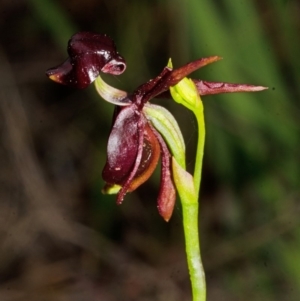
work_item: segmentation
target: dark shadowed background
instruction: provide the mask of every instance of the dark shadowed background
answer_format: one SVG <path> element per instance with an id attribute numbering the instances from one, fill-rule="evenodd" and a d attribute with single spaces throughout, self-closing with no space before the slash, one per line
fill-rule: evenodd
<path id="1" fill-rule="evenodd" d="M 97 96 L 93 85 L 85 90 L 72 90 L 46 79 L 45 70 L 59 64 L 67 57 L 66 48 L 68 39 L 80 29 L 109 34 L 116 42 L 118 50 L 127 60 L 127 71 L 119 77 L 105 77 L 110 83 L 122 89 L 130 91 L 159 73 L 171 56 L 175 67 L 200 57 L 218 55 L 224 60 L 193 73 L 193 77 L 214 81 L 225 81 L 270 86 L 268 91 L 251 94 L 220 95 L 203 97 L 206 116 L 207 135 L 201 196 L 201 246 L 208 287 L 208 301 L 298 301 L 300 297 L 300 223 L 299 215 L 300 187 L 299 133 L 300 63 L 300 3 L 296 0 L 239 1 L 183 0 L 150 1 L 144 0 L 87 0 L 83 1 L 51 0 L 0 0 L 0 165 L 0 301 L 107 301 L 126 300 L 189 301 L 191 297 L 184 252 L 181 209 L 178 202 L 172 220 L 166 224 L 158 214 L 156 208 L 159 178 L 159 171 L 134 193 L 127 195 L 122 206 L 116 206 L 114 197 L 100 194 L 103 183 L 101 177 L 113 108 Z M 169 100 L 160 100 L 176 117 L 182 128 L 188 151 L 187 166 L 192 172 L 196 138 L 196 127 L 194 117 L 182 107 Z"/>

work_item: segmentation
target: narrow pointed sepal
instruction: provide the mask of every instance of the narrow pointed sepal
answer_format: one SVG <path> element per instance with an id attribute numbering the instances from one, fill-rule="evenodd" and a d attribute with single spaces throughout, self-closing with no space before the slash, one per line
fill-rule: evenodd
<path id="1" fill-rule="evenodd" d="M 262 91 L 268 89 L 268 87 L 251 85 L 247 84 L 236 84 L 232 83 L 216 82 L 210 82 L 199 80 L 193 79 L 194 82 L 197 88 L 200 95 L 208 95 L 224 93 L 228 93 L 247 92 L 253 92 Z"/>
<path id="2" fill-rule="evenodd" d="M 157 206 L 159 213 L 167 223 L 169 221 L 172 215 L 174 209 L 176 198 L 176 190 L 172 179 L 171 168 L 171 156 L 167 146 L 163 139 L 157 131 L 153 127 L 153 131 L 157 138 L 159 142 L 161 149 L 161 175 L 160 188 L 158 197 L 157 202 Z"/>
<path id="3" fill-rule="evenodd" d="M 191 73 L 207 65 L 220 60 L 222 59 L 222 57 L 216 56 L 210 56 L 212 57 L 202 58 L 191 62 L 179 68 L 173 70 L 171 74 L 168 79 L 168 84 L 167 82 L 168 87 L 175 85 L 185 77 L 189 75 Z M 171 66 L 171 62 L 169 60 L 169 66 Z"/>
<path id="4" fill-rule="evenodd" d="M 151 122 L 154 127 L 162 136 L 166 142 L 171 152 L 176 158 L 179 163 L 182 167 L 185 167 L 185 142 L 177 122 L 173 115 L 165 108 L 154 104 L 146 103 L 143 110 L 147 118 Z"/>

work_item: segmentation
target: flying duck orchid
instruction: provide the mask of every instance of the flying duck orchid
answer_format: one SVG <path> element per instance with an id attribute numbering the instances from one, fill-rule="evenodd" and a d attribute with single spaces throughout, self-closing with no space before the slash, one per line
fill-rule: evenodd
<path id="1" fill-rule="evenodd" d="M 108 85 L 101 79 L 100 72 L 118 75 L 125 71 L 126 65 L 124 58 L 117 51 L 114 43 L 108 36 L 87 32 L 80 32 L 72 36 L 68 44 L 68 59 L 62 64 L 57 67 L 47 70 L 46 74 L 53 81 L 76 88 L 85 88 L 94 81 L 98 92 L 104 99 L 116 105 L 110 134 L 107 147 L 107 160 L 102 173 L 103 178 L 106 183 L 103 191 L 107 193 L 117 193 L 117 203 L 121 204 L 126 193 L 133 191 L 146 181 L 152 175 L 159 160 L 161 157 L 161 179 L 157 205 L 160 214 L 167 222 L 172 214 L 176 197 L 176 191 L 172 176 L 171 159 L 173 155 L 184 169 L 185 148 L 183 139 L 176 121 L 166 109 L 156 105 L 152 105 L 149 101 L 154 98 L 171 98 L 170 89 L 176 85 L 192 72 L 206 65 L 221 60 L 219 56 L 213 56 L 196 60 L 176 69 L 169 66 L 165 67 L 159 75 L 141 85 L 131 94 Z M 210 82 L 192 79 L 194 84 L 200 96 L 211 94 L 239 92 L 250 92 L 262 90 L 266 87 L 243 84 L 234 84 L 219 82 Z"/>

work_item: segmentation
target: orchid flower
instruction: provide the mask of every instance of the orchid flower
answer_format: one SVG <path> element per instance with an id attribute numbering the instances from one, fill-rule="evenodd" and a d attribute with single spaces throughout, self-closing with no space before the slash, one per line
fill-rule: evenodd
<path id="1" fill-rule="evenodd" d="M 96 88 L 99 94 L 106 100 L 116 105 L 110 134 L 107 147 L 107 160 L 102 173 L 103 178 L 106 183 L 103 191 L 107 193 L 117 193 L 117 203 L 121 204 L 126 193 L 133 191 L 150 178 L 161 156 L 161 180 L 157 203 L 158 211 L 167 222 L 172 214 L 176 197 L 176 191 L 172 177 L 171 159 L 173 155 L 184 169 L 185 148 L 183 139 L 177 123 L 170 113 L 164 108 L 150 104 L 150 100 L 154 98 L 171 98 L 169 88 L 174 86 L 191 73 L 196 70 L 206 65 L 221 60 L 220 56 L 213 56 L 196 60 L 176 69 L 165 67 L 158 76 L 141 85 L 131 94 L 121 90 L 111 87 L 102 80 L 100 74 L 101 72 L 118 75 L 124 72 L 126 68 L 125 60 L 116 50 L 115 44 L 108 36 L 87 32 L 81 32 L 73 35 L 68 44 L 68 59 L 62 64 L 57 67 L 47 70 L 46 74 L 51 80 L 71 87 L 84 88 L 96 80 Z M 219 82 L 210 82 L 192 79 L 200 95 L 239 92 L 250 92 L 264 90 L 266 87 L 243 84 L 235 84 Z"/>
<path id="2" fill-rule="evenodd" d="M 102 192 L 109 193 L 117 193 L 117 203 L 121 204 L 127 192 L 134 191 L 152 175 L 161 157 L 161 178 L 157 204 L 160 215 L 167 221 L 171 218 L 175 202 L 177 191 L 181 199 L 187 261 L 189 270 L 194 301 L 206 301 L 206 293 L 205 276 L 201 259 L 198 226 L 199 199 L 198 199 L 201 177 L 205 135 L 204 111 L 201 96 L 212 94 L 240 92 L 251 92 L 263 90 L 267 87 L 242 84 L 235 84 L 220 82 L 210 82 L 186 78 L 194 71 L 206 65 L 221 60 L 219 56 L 213 56 L 196 60 L 174 70 L 170 61 L 158 76 L 141 85 L 131 93 L 114 88 L 105 83 L 100 76 L 100 72 L 118 75 L 124 72 L 126 68 L 125 60 L 116 50 L 115 44 L 108 36 L 85 32 L 81 32 L 74 35 L 68 43 L 68 59 L 62 64 L 57 67 L 49 69 L 46 73 L 49 78 L 59 83 L 78 88 L 85 88 L 94 81 L 97 91 L 103 99 L 114 104 L 115 108 L 107 149 L 107 159 L 102 174 L 106 184 Z M 178 125 L 171 113 L 164 108 L 150 103 L 152 98 L 172 98 L 177 102 L 185 106 L 195 114 L 198 126 L 198 139 L 195 168 L 193 176 L 185 170 L 185 147 L 184 140 Z"/>

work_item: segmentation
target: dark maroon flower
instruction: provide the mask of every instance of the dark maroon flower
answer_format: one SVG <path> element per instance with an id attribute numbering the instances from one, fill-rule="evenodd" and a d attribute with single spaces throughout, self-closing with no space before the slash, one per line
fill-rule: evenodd
<path id="1" fill-rule="evenodd" d="M 123 73 L 126 68 L 125 60 L 117 53 L 114 41 L 107 36 L 88 32 L 79 32 L 71 37 L 68 43 L 68 50 L 69 58 L 62 64 L 54 68 L 49 69 L 46 71 L 46 75 L 55 82 L 78 88 L 85 88 L 94 81 L 101 72 L 117 75 Z"/>
<path id="2" fill-rule="evenodd" d="M 143 109 L 146 103 L 154 97 L 170 97 L 169 88 L 175 85 L 192 72 L 206 65 L 221 59 L 218 55 L 193 61 L 175 70 L 166 66 L 159 75 L 138 87 L 131 95 L 108 86 L 102 87 L 96 87 L 101 96 L 111 102 L 117 104 L 107 148 L 107 160 L 102 175 L 107 184 L 104 189 L 105 192 L 118 192 L 117 203 L 121 204 L 126 193 L 134 190 L 147 180 L 151 176 L 161 156 L 161 180 L 158 201 L 158 211 L 167 222 L 172 215 L 176 194 L 171 175 L 171 154 L 164 140 L 148 119 Z M 113 41 L 106 36 L 83 32 L 73 36 L 69 42 L 68 51 L 70 58 L 60 66 L 47 71 L 47 75 L 56 82 L 80 88 L 86 87 L 99 76 L 100 71 L 113 74 L 121 74 L 126 68 L 124 59 L 117 53 Z M 234 92 L 253 91 L 260 91 L 266 87 L 237 84 L 207 82 L 199 80 L 194 80 L 200 95 Z"/>

